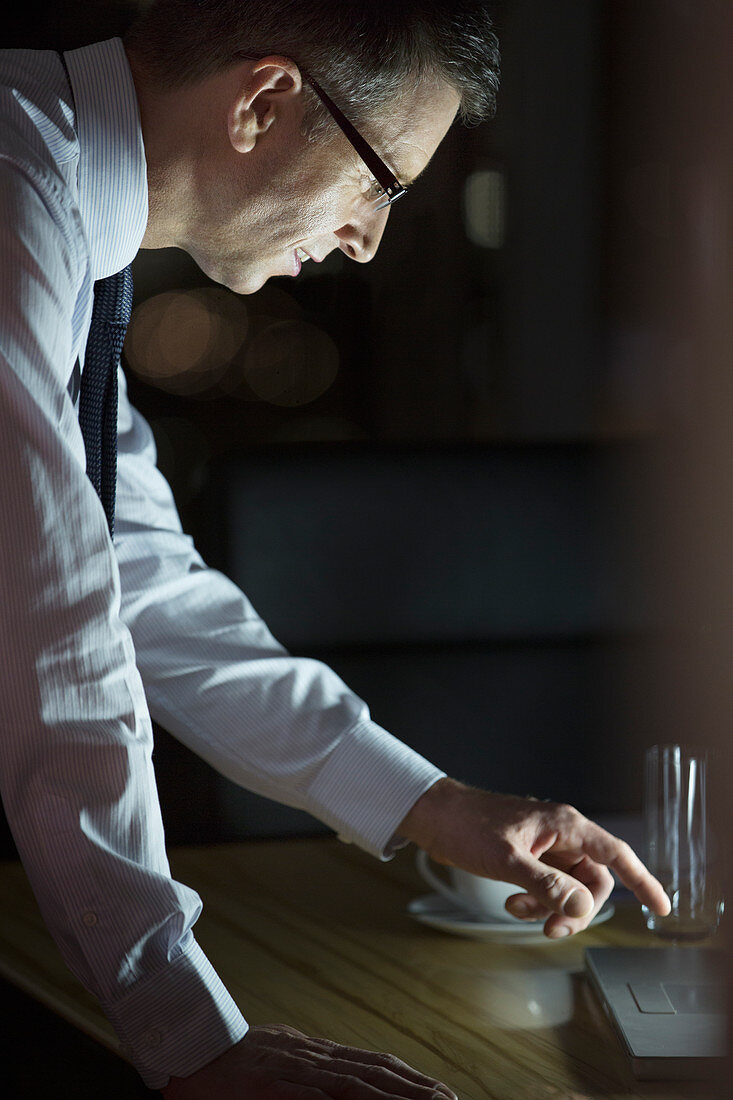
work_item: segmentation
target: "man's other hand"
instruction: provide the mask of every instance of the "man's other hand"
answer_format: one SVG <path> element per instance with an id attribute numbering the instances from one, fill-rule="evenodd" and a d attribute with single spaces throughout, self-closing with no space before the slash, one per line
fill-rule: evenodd
<path id="1" fill-rule="evenodd" d="M 252 1026 L 244 1038 L 221 1055 L 189 1077 L 174 1077 L 162 1091 L 166 1100 L 272 1100 L 348 1100 L 373 1100 L 377 1097 L 422 1100 L 455 1100 L 455 1094 L 443 1084 L 412 1069 L 394 1056 L 369 1052 L 322 1039 L 310 1038 L 286 1025 Z"/>
<path id="2" fill-rule="evenodd" d="M 573 934 L 587 927 L 614 888 L 610 867 L 641 902 L 660 915 L 667 915 L 671 905 L 662 887 L 627 844 L 589 820 L 571 806 L 478 790 L 446 778 L 438 781 L 416 803 L 398 830 L 400 835 L 425 849 L 434 861 L 490 878 L 513 883 L 528 893 L 514 895 L 507 900 L 507 910 L 515 917 L 545 921 L 544 932 L 550 939 Z"/>

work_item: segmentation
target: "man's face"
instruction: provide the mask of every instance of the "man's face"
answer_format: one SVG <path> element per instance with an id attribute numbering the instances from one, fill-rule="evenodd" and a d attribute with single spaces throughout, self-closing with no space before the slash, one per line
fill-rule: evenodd
<path id="1" fill-rule="evenodd" d="M 356 262 L 368 262 L 376 254 L 390 209 L 377 210 L 370 194 L 371 177 L 364 163 L 340 131 L 328 139 L 305 141 L 300 130 L 301 113 L 282 120 L 251 153 L 233 155 L 230 149 L 220 156 L 203 160 L 195 212 L 185 239 L 178 242 L 210 277 L 239 293 L 254 293 L 272 276 L 297 276 L 307 258 L 318 263 L 337 247 Z M 457 94 L 447 84 L 437 82 L 420 90 L 363 133 L 403 184 L 408 184 L 424 170 L 454 119 L 459 103 Z"/>

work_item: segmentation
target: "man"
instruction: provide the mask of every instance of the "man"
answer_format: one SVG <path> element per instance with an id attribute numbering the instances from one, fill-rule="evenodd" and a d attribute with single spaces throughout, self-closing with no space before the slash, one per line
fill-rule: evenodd
<path id="1" fill-rule="evenodd" d="M 652 909 L 667 912 L 667 898 L 630 849 L 570 808 L 472 790 L 450 779 L 372 722 L 365 705 L 325 666 L 285 654 L 235 586 L 206 568 L 182 532 L 167 487 L 156 470 L 150 431 L 120 392 L 118 494 L 98 473 L 85 426 L 96 359 L 94 297 L 144 247 L 179 246 L 191 254 L 208 275 L 239 293 L 254 293 L 271 275 L 296 274 L 307 257 L 317 262 L 336 247 L 360 263 L 374 257 L 394 198 L 423 171 L 458 112 L 471 119 L 490 111 L 496 82 L 496 45 L 483 4 L 468 0 L 439 5 L 427 0 L 346 5 L 336 0 L 156 0 L 127 37 L 66 54 L 9 52 L 0 55 L 0 483 L 3 501 L 1 774 L 7 815 L 45 917 L 72 971 L 95 993 L 146 1083 L 171 1098 L 451 1096 L 450 1090 L 391 1058 L 303 1036 L 288 1026 L 249 1028 L 192 936 L 200 899 L 169 875 L 151 760 L 151 714 L 225 774 L 254 790 L 304 808 L 382 859 L 411 840 L 440 861 L 518 884 L 511 912 L 545 920 L 547 936 L 570 935 L 586 926 L 611 892 L 610 866 Z M 356 123 L 377 159 L 346 121 Z"/>

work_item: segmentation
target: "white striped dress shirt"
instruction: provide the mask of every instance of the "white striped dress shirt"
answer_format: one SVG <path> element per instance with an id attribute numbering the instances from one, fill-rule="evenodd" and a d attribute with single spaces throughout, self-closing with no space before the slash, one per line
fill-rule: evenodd
<path id="1" fill-rule="evenodd" d="M 119 464 L 115 544 L 111 543 L 102 506 L 85 474 L 84 446 L 67 385 L 77 356 L 82 359 L 91 314 L 94 281 L 128 265 L 140 245 L 147 219 L 146 165 L 135 91 L 122 43 L 116 39 L 65 54 L 73 95 L 61 61 L 53 52 L 0 51 L 0 648 L 0 778 L 5 809 L 42 912 L 70 968 L 99 1000 L 148 1087 L 161 1088 L 172 1075 L 189 1075 L 246 1034 L 247 1023 L 194 939 L 192 928 L 202 906 L 195 892 L 170 878 L 151 757 L 151 715 L 228 777 L 248 788 L 308 811 L 371 853 L 386 859 L 395 829 L 418 797 L 444 774 L 371 721 L 367 708 L 325 665 L 287 655 L 234 584 L 205 566 L 181 528 L 168 486 L 156 468 L 152 432 L 130 405 L 120 375 Z"/>

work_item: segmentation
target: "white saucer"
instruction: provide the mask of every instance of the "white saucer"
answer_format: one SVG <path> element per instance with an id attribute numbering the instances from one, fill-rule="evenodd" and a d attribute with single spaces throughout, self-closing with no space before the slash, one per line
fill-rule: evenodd
<path id="1" fill-rule="evenodd" d="M 454 934 L 488 942 L 520 944 L 544 944 L 564 942 L 562 938 L 553 940 L 543 934 L 544 921 L 531 921 L 517 922 L 500 920 L 487 922 L 458 907 L 440 894 L 434 893 L 412 900 L 407 907 L 410 915 L 423 924 Z M 589 928 L 604 922 L 614 916 L 615 908 L 608 900 L 590 923 Z"/>

